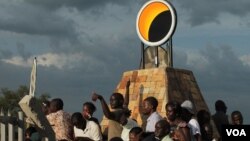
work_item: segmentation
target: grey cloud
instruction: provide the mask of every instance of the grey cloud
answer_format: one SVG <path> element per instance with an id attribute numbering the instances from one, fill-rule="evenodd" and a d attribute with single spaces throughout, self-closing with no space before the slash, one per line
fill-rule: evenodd
<path id="1" fill-rule="evenodd" d="M 62 7 L 70 7 L 77 8 L 79 10 L 88 10 L 95 7 L 98 8 L 99 8 L 107 4 L 114 4 L 123 5 L 128 3 L 132 0 L 52 0 L 54 1 L 48 0 L 35 0 L 37 1 L 31 0 L 23 0 L 31 4 L 35 5 L 40 6 L 49 10 L 55 10 Z"/>
<path id="2" fill-rule="evenodd" d="M 4 63 L 1 60 L 0 62 L 0 75 L 1 79 L 0 84 L 1 88 L 9 88 L 11 89 L 16 88 L 21 85 L 27 85 L 28 87 L 29 83 L 30 69 L 24 68 L 17 66 L 12 65 Z"/>
<path id="3" fill-rule="evenodd" d="M 31 55 L 31 53 L 26 50 L 24 43 L 19 42 L 15 43 L 17 44 L 17 50 L 20 56 L 24 58 L 25 60 L 29 58 Z"/>
<path id="4" fill-rule="evenodd" d="M 74 22 L 70 20 L 67 20 L 63 17 L 53 12 L 47 11 L 38 7 L 35 7 L 28 4 L 22 3 L 18 3 L 6 1 L 1 1 L 2 7 L 0 11 L 1 13 L 0 30 L 31 35 L 52 36 L 63 38 L 67 37 L 67 38 L 71 37 L 72 38 L 77 36 L 74 27 Z"/>
<path id="5" fill-rule="evenodd" d="M 214 113 L 214 102 L 219 99 L 223 100 L 227 103 L 229 111 L 235 110 L 239 110 L 243 112 L 245 117 L 249 117 L 250 115 L 244 106 L 246 106 L 248 102 L 250 87 L 249 89 L 250 78 L 249 80 L 250 72 L 250 66 L 244 66 L 242 61 L 240 61 L 239 56 L 235 54 L 235 52 L 232 47 L 224 45 L 220 46 L 215 46 L 209 45 L 202 49 L 198 53 L 208 61 L 206 67 L 202 69 L 196 66 L 200 60 L 198 59 L 193 63 L 187 66 L 187 63 L 184 56 L 189 56 L 182 53 L 184 52 L 178 51 L 175 52 L 175 57 L 176 65 L 179 68 L 190 70 L 193 72 L 203 95 L 212 113 Z M 236 105 L 237 102 L 241 104 Z M 245 122 L 250 122 L 249 120 Z"/>
<path id="6" fill-rule="evenodd" d="M 7 58 L 13 55 L 13 54 L 10 50 L 1 48 L 0 51 L 0 59 L 5 58 Z M 1 62 L 0 61 L 0 63 L 1 63 Z"/>
<path id="7" fill-rule="evenodd" d="M 188 1 L 182 0 L 180 1 L 174 1 L 172 2 L 176 4 L 177 12 L 178 14 L 178 8 L 185 9 L 188 14 L 188 22 L 193 26 L 201 25 L 207 23 L 212 22 L 219 23 L 220 19 L 219 19 L 220 14 L 227 13 L 236 16 L 240 17 L 244 17 L 245 15 L 250 13 L 249 7 L 250 5 L 250 1 L 248 0 L 236 0 L 238 1 L 232 0 L 219 0 L 221 1 L 215 0 L 190 0 Z"/>
<path id="8" fill-rule="evenodd" d="M 178 54 L 175 54 L 177 59 L 176 61 L 177 65 L 194 71 L 198 78 L 200 78 L 201 84 L 205 85 L 203 86 L 212 88 L 214 87 L 222 89 L 231 89 L 229 90 L 234 91 L 238 88 L 250 89 L 247 85 L 249 80 L 246 76 L 250 75 L 250 67 L 243 65 L 243 63 L 235 53 L 230 46 L 222 46 L 216 47 L 212 46 L 208 46 L 201 50 L 200 50 L 199 54 L 208 60 L 208 62 L 204 69 L 198 69 L 196 65 L 199 60 L 198 59 L 193 63 L 189 65 L 186 64 L 185 60 L 181 60 Z"/>

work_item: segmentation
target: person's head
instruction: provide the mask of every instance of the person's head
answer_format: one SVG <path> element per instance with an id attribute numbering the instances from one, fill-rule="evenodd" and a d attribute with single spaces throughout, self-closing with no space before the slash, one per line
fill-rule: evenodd
<path id="1" fill-rule="evenodd" d="M 217 100 L 215 103 L 215 109 L 216 111 L 220 111 L 226 113 L 227 109 L 226 105 L 225 105 L 224 101 L 220 100 Z"/>
<path id="2" fill-rule="evenodd" d="M 181 115 L 181 111 L 182 109 L 180 105 L 177 101 L 170 101 L 166 104 L 165 108 L 166 112 L 166 117 L 167 115 L 168 120 L 173 121 L 177 118 L 179 118 Z"/>
<path id="3" fill-rule="evenodd" d="M 25 139 L 30 139 L 31 135 L 36 132 L 37 132 L 36 128 L 32 126 L 28 127 L 25 131 Z"/>
<path id="4" fill-rule="evenodd" d="M 156 138 L 160 139 L 160 140 L 164 137 L 170 133 L 170 126 L 169 122 L 168 122 L 165 120 L 162 120 L 158 121 L 155 125 L 155 133 L 154 133 Z"/>
<path id="5" fill-rule="evenodd" d="M 96 109 L 95 105 L 91 102 L 85 102 L 83 105 L 83 107 L 82 114 L 85 119 L 89 119 L 93 114 L 96 110 Z"/>
<path id="6" fill-rule="evenodd" d="M 46 115 L 50 114 L 49 113 L 50 101 L 46 100 L 42 102 L 42 112 Z"/>
<path id="7" fill-rule="evenodd" d="M 140 140 L 140 136 L 143 132 L 143 129 L 140 127 L 134 127 L 130 130 L 129 135 L 129 141 L 139 141 Z"/>
<path id="8" fill-rule="evenodd" d="M 80 112 L 76 112 L 72 114 L 71 118 L 71 122 L 73 125 L 74 126 L 77 128 L 84 130 L 86 127 L 86 120 L 85 120 Z"/>
<path id="9" fill-rule="evenodd" d="M 206 123 L 210 123 L 211 116 L 209 112 L 206 110 L 201 110 L 197 112 L 197 118 L 198 122 L 200 125 L 200 126 Z"/>
<path id="10" fill-rule="evenodd" d="M 181 104 L 182 110 L 182 119 L 187 122 L 191 119 L 194 114 L 194 109 L 193 104 L 190 100 L 186 100 Z"/>
<path id="11" fill-rule="evenodd" d="M 233 111 L 231 114 L 231 118 L 233 126 L 234 125 L 242 125 L 243 123 L 243 117 L 240 111 Z"/>
<path id="12" fill-rule="evenodd" d="M 122 94 L 118 93 L 113 93 L 110 98 L 110 105 L 112 109 L 122 108 L 123 107 L 124 99 Z"/>
<path id="13" fill-rule="evenodd" d="M 130 116 L 131 115 L 131 111 L 129 109 L 125 108 L 124 110 L 123 108 L 122 114 L 120 118 L 120 119 L 119 123 L 124 126 L 125 125 L 127 124 L 128 120 L 127 120 Z"/>
<path id="14" fill-rule="evenodd" d="M 149 115 L 154 112 L 156 111 L 158 104 L 158 102 L 156 98 L 154 97 L 146 97 L 148 98 L 144 99 L 142 104 L 143 110 L 143 114 L 148 115 Z"/>
<path id="15" fill-rule="evenodd" d="M 62 99 L 58 98 L 54 98 L 56 99 L 52 99 L 50 103 L 50 105 L 49 112 L 52 113 L 56 112 L 63 109 L 64 104 L 63 103 Z"/>

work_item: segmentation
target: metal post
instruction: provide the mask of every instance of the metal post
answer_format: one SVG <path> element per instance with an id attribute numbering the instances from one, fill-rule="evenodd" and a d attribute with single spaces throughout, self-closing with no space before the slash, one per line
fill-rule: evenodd
<path id="1" fill-rule="evenodd" d="M 13 123 L 12 122 L 8 122 L 8 141 L 14 141 L 14 132 Z M 8 117 L 10 120 L 11 115 L 9 109 L 8 112 Z"/>
<path id="2" fill-rule="evenodd" d="M 24 139 L 24 118 L 23 113 L 24 112 L 20 111 L 18 113 L 18 141 L 23 141 Z"/>
<path id="3" fill-rule="evenodd" d="M 158 55 L 159 57 L 158 52 L 158 46 L 154 47 L 155 49 L 155 67 L 158 67 L 159 65 L 159 63 L 158 58 L 159 58 Z"/>
<path id="4" fill-rule="evenodd" d="M 3 120 L 0 120 L 1 128 L 1 141 L 6 141 L 6 125 L 4 113 L 2 108 L 1 110 L 0 112 L 0 116 L 1 116 Z"/>
<path id="5" fill-rule="evenodd" d="M 172 36 L 169 40 L 170 44 L 170 67 L 173 67 L 173 54 L 172 41 Z"/>
<path id="6" fill-rule="evenodd" d="M 141 66 L 142 64 L 142 69 L 145 69 L 145 60 L 144 49 L 144 45 L 142 41 L 141 44 L 141 64 L 142 62 Z"/>

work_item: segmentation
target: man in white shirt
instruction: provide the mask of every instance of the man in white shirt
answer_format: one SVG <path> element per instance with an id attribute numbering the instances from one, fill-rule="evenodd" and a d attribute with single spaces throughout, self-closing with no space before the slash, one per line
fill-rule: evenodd
<path id="1" fill-rule="evenodd" d="M 122 115 L 120 119 L 120 121 L 118 121 L 121 125 L 123 129 L 121 135 L 122 140 L 125 141 L 129 141 L 129 134 L 130 130 L 134 127 L 138 127 L 138 125 L 136 121 L 130 118 L 129 118 L 131 113 L 132 112 L 127 109 L 124 109 Z"/>
<path id="2" fill-rule="evenodd" d="M 193 117 L 195 114 L 193 104 L 190 100 L 186 100 L 181 104 L 182 110 L 182 119 L 188 123 L 188 127 L 190 128 L 191 134 L 191 141 L 202 141 L 201 135 L 200 126 L 197 120 L 194 118 Z"/>
<path id="3" fill-rule="evenodd" d="M 144 100 L 142 104 L 143 110 L 143 114 L 150 117 L 147 118 L 147 122 L 145 132 L 154 132 L 155 130 L 155 125 L 158 121 L 162 119 L 161 115 L 158 115 L 160 114 L 156 111 L 158 104 L 158 102 L 156 98 L 154 97 L 148 97 L 145 99 Z"/>
<path id="4" fill-rule="evenodd" d="M 74 126 L 74 134 L 75 138 L 86 138 L 86 140 L 102 141 L 102 135 L 99 127 L 96 123 L 92 121 L 88 121 L 84 119 L 81 113 L 77 112 L 72 115 L 71 120 Z"/>

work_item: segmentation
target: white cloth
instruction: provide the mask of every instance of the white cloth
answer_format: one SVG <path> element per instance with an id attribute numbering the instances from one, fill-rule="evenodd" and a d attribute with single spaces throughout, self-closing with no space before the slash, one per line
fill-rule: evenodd
<path id="1" fill-rule="evenodd" d="M 169 137 L 171 136 L 167 135 L 160 141 L 173 141 L 173 139 Z"/>
<path id="2" fill-rule="evenodd" d="M 121 135 L 121 137 L 123 140 L 124 141 L 129 141 L 129 134 L 130 130 L 134 127 L 138 127 L 138 123 L 137 125 L 136 121 L 132 120 L 133 119 L 128 118 L 128 121 L 126 125 L 122 126 L 123 128 Z"/>
<path id="3" fill-rule="evenodd" d="M 162 119 L 162 118 L 157 112 L 153 112 L 147 119 L 146 130 L 146 132 L 155 132 L 155 125 L 158 121 Z"/>
<path id="4" fill-rule="evenodd" d="M 194 137 L 194 135 L 198 134 L 201 135 L 200 126 L 196 119 L 192 118 L 188 123 L 188 127 L 192 130 L 190 130 L 191 136 L 191 141 L 196 141 Z"/>
<path id="5" fill-rule="evenodd" d="M 95 141 L 102 141 L 102 135 L 99 127 L 95 122 L 91 121 L 86 121 L 86 128 L 83 130 L 78 128 L 74 126 L 74 133 L 75 137 L 87 137 Z"/>

